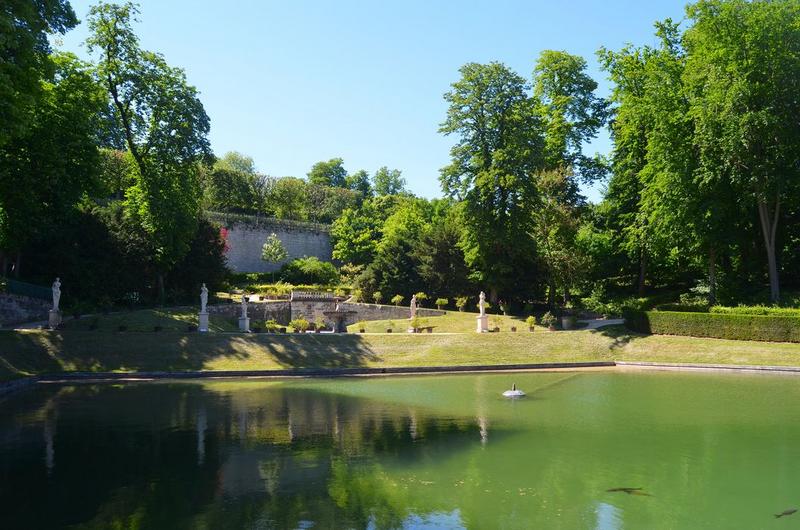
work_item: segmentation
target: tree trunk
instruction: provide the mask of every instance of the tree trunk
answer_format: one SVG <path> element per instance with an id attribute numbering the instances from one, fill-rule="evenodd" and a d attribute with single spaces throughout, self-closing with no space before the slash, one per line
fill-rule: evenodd
<path id="1" fill-rule="evenodd" d="M 716 251 L 714 247 L 709 247 L 708 264 L 709 286 L 709 295 L 708 297 L 709 305 L 716 305 Z"/>
<path id="2" fill-rule="evenodd" d="M 639 266 L 639 270 L 637 290 L 639 297 L 643 297 L 645 293 L 646 266 L 646 254 L 643 248 L 640 252 Z"/>
<path id="3" fill-rule="evenodd" d="M 13 265 L 12 266 L 15 278 L 20 278 L 22 259 L 22 254 L 21 252 L 17 252 L 15 257 L 15 261 Z"/>
<path id="4" fill-rule="evenodd" d="M 165 302 L 164 274 L 162 273 L 158 273 L 157 281 L 158 285 L 158 291 L 159 303 L 162 308 Z"/>
<path id="5" fill-rule="evenodd" d="M 773 303 L 777 303 L 780 297 L 778 271 L 777 269 L 776 248 L 776 235 L 780 209 L 780 198 L 776 195 L 774 210 L 770 213 L 770 207 L 765 200 L 759 198 L 758 205 L 758 211 L 767 255 L 769 280 L 770 284 L 770 298 Z"/>

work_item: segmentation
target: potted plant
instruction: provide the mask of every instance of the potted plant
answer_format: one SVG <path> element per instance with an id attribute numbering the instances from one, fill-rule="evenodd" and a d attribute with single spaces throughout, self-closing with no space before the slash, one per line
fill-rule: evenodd
<path id="1" fill-rule="evenodd" d="M 496 332 L 500 332 L 500 326 L 501 320 L 499 316 L 494 316 L 492 319 L 493 327 L 493 331 Z"/>
<path id="2" fill-rule="evenodd" d="M 536 323 L 536 317 L 532 315 L 526 319 L 526 324 L 528 325 L 529 329 L 530 332 L 534 332 Z"/>
<path id="3" fill-rule="evenodd" d="M 419 317 L 418 316 L 414 316 L 410 321 L 410 326 L 409 331 L 412 333 L 418 333 L 421 326 L 421 321 Z"/>
<path id="4" fill-rule="evenodd" d="M 555 325 L 557 321 L 556 317 L 552 313 L 548 311 L 542 316 L 541 320 L 541 324 L 549 329 L 549 331 L 555 331 Z"/>
<path id="5" fill-rule="evenodd" d="M 295 331 L 295 333 L 304 333 L 308 330 L 310 326 L 310 322 L 305 319 L 303 315 L 301 315 L 296 319 L 292 320 L 289 324 Z"/>
<path id="6" fill-rule="evenodd" d="M 513 324 L 510 328 L 511 333 L 512 332 L 516 332 L 517 331 L 517 327 L 514 325 Z"/>
<path id="7" fill-rule="evenodd" d="M 382 301 L 383 297 L 382 293 L 379 291 L 375 291 L 373 294 L 373 299 L 376 305 L 380 305 Z"/>
<path id="8" fill-rule="evenodd" d="M 365 333 L 366 327 L 366 323 L 364 320 L 360 320 L 358 323 L 359 333 Z"/>
<path id="9" fill-rule="evenodd" d="M 386 333 L 392 333 L 395 326 L 395 323 L 392 321 L 389 322 L 389 327 L 387 328 Z"/>
<path id="10" fill-rule="evenodd" d="M 397 294 L 391 299 L 391 303 L 395 305 L 395 306 L 399 306 L 403 301 L 405 297 L 399 294 Z"/>
<path id="11" fill-rule="evenodd" d="M 465 296 L 460 296 L 462 297 L 457 297 L 455 300 L 455 304 L 459 312 L 463 312 L 467 304 L 469 299 Z"/>
<path id="12" fill-rule="evenodd" d="M 423 308 L 423 303 L 428 299 L 428 295 L 426 293 L 422 292 L 418 292 L 415 296 L 416 296 L 418 306 Z"/>
<path id="13" fill-rule="evenodd" d="M 505 302 L 501 300 L 500 302 L 499 300 L 499 305 L 500 309 L 504 316 L 507 316 L 509 308 L 508 304 Z"/>
<path id="14" fill-rule="evenodd" d="M 319 315 L 315 321 L 315 333 L 320 333 L 326 327 L 324 319 L 320 316 Z"/>

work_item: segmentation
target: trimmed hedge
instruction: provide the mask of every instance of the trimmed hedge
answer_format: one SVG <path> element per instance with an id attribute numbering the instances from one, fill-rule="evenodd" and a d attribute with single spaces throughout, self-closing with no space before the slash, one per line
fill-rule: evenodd
<path id="1" fill-rule="evenodd" d="M 710 307 L 710 313 L 729 314 L 763 315 L 788 316 L 800 317 L 800 309 L 794 308 L 775 307 L 759 305 L 757 306 L 739 306 L 735 307 L 717 306 Z"/>
<path id="2" fill-rule="evenodd" d="M 775 342 L 800 342 L 800 317 L 792 316 L 758 315 L 656 311 L 655 311 L 625 313 L 626 326 L 635 331 L 645 333 L 743 340 L 749 340 Z"/>

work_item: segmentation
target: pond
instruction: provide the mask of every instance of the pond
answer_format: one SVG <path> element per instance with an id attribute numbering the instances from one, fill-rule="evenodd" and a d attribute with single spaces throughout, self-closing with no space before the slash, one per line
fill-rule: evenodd
<path id="1" fill-rule="evenodd" d="M 172 382 L 87 385 L 42 385 L 0 400 L 0 529 L 97 529 L 120 528 L 206 529 L 327 528 L 500 528 L 597 529 L 760 528 L 800 524 L 800 512 L 774 519 L 776 514 L 800 507 L 800 379 L 790 376 L 701 373 L 596 371 L 369 378 Z M 500 396 L 513 382 L 529 396 L 512 402 Z"/>

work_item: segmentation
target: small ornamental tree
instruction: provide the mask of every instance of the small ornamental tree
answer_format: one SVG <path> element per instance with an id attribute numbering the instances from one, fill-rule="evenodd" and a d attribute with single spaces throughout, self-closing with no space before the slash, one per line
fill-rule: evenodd
<path id="1" fill-rule="evenodd" d="M 399 294 L 398 294 L 394 296 L 393 296 L 391 300 L 391 301 L 395 306 L 399 306 L 403 301 L 405 297 Z"/>
<path id="2" fill-rule="evenodd" d="M 436 299 L 435 304 L 437 307 L 437 309 L 441 310 L 443 306 L 444 306 L 448 305 L 449 301 L 447 298 L 440 298 Z"/>
<path id="3" fill-rule="evenodd" d="M 379 305 L 382 301 L 383 297 L 382 293 L 379 291 L 375 291 L 372 296 L 375 302 L 375 304 Z"/>
<path id="4" fill-rule="evenodd" d="M 262 247 L 261 259 L 269 263 L 277 263 L 288 258 L 288 253 L 279 237 L 274 233 L 270 233 Z M 274 280 L 274 270 L 273 272 L 273 282 Z"/>
<path id="5" fill-rule="evenodd" d="M 423 302 L 428 299 L 428 295 L 423 292 L 419 292 L 415 295 L 416 297 L 418 306 L 421 307 L 423 306 Z"/>
<path id="6" fill-rule="evenodd" d="M 468 302 L 468 297 L 464 296 L 460 297 L 455 298 L 455 304 L 459 311 L 463 312 Z"/>

